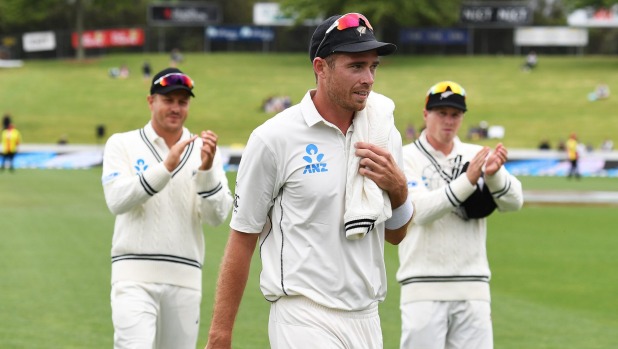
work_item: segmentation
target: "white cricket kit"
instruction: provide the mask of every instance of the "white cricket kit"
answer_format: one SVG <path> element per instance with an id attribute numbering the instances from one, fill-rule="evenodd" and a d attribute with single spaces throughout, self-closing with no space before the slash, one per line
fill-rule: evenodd
<path id="1" fill-rule="evenodd" d="M 261 290 L 268 301 L 277 301 L 280 297 L 301 295 L 327 308 L 353 311 L 366 309 L 384 299 L 387 285 L 384 261 L 384 223 L 378 224 L 375 230 L 360 240 L 346 240 L 343 224 L 348 151 L 355 151 L 350 141 L 353 125 L 345 136 L 337 127 L 323 119 L 314 106 L 310 90 L 299 104 L 285 110 L 258 127 L 252 134 L 244 151 L 237 177 L 234 209 L 230 226 L 237 231 L 248 233 L 260 233 L 259 245 L 263 268 L 261 275 Z M 394 126 L 390 133 L 388 149 L 399 164 L 403 163 L 401 151 L 401 136 Z"/>
<path id="2" fill-rule="evenodd" d="M 433 349 L 460 348 L 493 349 L 493 333 L 490 312 L 490 297 L 489 282 L 491 276 L 486 253 L 486 218 L 465 220 L 460 212 L 461 204 L 477 189 L 462 172 L 465 165 L 481 150 L 481 146 L 461 142 L 457 137 L 454 141 L 454 149 L 447 155 L 435 150 L 428 142 L 424 131 L 416 142 L 403 147 L 405 171 L 408 182 L 409 195 L 415 206 L 415 214 L 406 236 L 399 246 L 400 267 L 397 273 L 397 281 L 402 284 L 401 293 L 402 332 L 400 345 L 402 349 L 421 348 Z M 500 211 L 518 210 L 523 202 L 521 183 L 503 167 L 492 176 L 486 176 L 484 181 Z"/>
<path id="3" fill-rule="evenodd" d="M 219 152 L 215 156 L 212 169 L 208 171 L 198 171 L 201 161 L 200 149 L 203 141 L 199 138 L 189 144 L 182 155 L 180 163 L 171 174 L 162 163 L 169 151 L 163 139 L 156 134 L 149 122 L 143 129 L 112 135 L 105 145 L 102 181 L 107 205 L 116 218 L 112 246 L 112 283 L 119 281 L 133 281 L 169 284 L 201 290 L 201 279 L 205 248 L 202 224 L 218 225 L 225 221 L 233 204 Z M 192 135 L 184 128 L 181 139 L 186 140 Z"/>
<path id="4" fill-rule="evenodd" d="M 431 147 L 424 132 L 416 142 L 404 146 L 405 173 L 408 181 L 409 195 L 415 206 L 415 214 L 406 237 L 399 246 L 400 267 L 397 273 L 397 281 L 402 284 L 401 302 L 436 300 L 446 301 L 463 300 L 490 300 L 489 281 L 491 276 L 486 253 L 486 218 L 465 220 L 457 214 L 459 206 L 472 194 L 475 188 L 461 171 L 466 162 L 470 161 L 482 147 L 478 145 L 463 143 L 457 138 L 451 153 L 447 156 Z M 520 180 L 509 174 L 503 166 L 494 176 L 486 176 L 485 181 L 500 211 L 512 211 L 520 208 L 524 199 Z"/>

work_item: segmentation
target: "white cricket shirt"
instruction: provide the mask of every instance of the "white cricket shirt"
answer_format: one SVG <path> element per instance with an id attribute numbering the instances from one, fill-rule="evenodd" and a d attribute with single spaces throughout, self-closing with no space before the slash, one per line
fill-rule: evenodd
<path id="1" fill-rule="evenodd" d="M 385 298 L 387 284 L 384 261 L 384 224 L 379 224 L 373 232 L 358 240 L 346 240 L 343 224 L 348 151 L 355 151 L 350 141 L 354 126 L 344 135 L 337 127 L 323 119 L 316 109 L 311 98 L 313 91 L 309 91 L 299 104 L 285 110 L 254 130 L 243 153 L 237 177 L 234 208 L 230 226 L 237 231 L 248 233 L 260 233 L 259 246 L 263 269 L 260 280 L 261 289 L 266 299 L 272 302 L 283 296 L 302 295 L 326 307 L 344 310 L 363 310 Z M 401 136 L 393 125 L 388 142 L 390 151 L 399 164 L 403 163 L 401 151 Z"/>

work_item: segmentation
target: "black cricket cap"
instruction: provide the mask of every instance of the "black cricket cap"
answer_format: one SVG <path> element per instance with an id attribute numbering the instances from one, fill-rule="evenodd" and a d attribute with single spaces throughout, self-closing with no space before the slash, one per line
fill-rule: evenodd
<path id="1" fill-rule="evenodd" d="M 389 55 L 395 52 L 397 48 L 395 44 L 377 41 L 369 23 L 365 23 L 364 16 L 359 14 L 352 15 L 359 15 L 359 25 L 341 30 L 334 28 L 328 33 L 325 32 L 339 19 L 347 15 L 335 15 L 330 17 L 320 24 L 314 32 L 310 41 L 309 54 L 311 62 L 317 57 L 325 58 L 331 54 L 340 52 L 351 53 L 364 52 L 376 49 L 379 56 L 384 56 Z"/>
<path id="2" fill-rule="evenodd" d="M 195 97 L 192 91 L 193 87 L 193 81 L 185 74 L 181 70 L 177 68 L 167 68 L 154 75 L 151 85 L 150 90 L 150 95 L 157 94 L 166 94 L 173 91 L 182 89 L 188 91 L 191 96 Z M 185 76 L 187 80 L 184 78 L 174 79 L 170 85 L 162 86 L 158 80 L 162 77 L 169 74 L 181 74 Z"/>

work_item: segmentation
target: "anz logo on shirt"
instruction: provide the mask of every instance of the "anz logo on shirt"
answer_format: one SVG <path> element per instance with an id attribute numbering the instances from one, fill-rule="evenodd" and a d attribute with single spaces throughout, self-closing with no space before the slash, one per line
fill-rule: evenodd
<path id="1" fill-rule="evenodd" d="M 409 179 L 407 182 L 408 188 L 412 188 L 413 189 L 421 185 L 423 185 L 426 187 L 428 187 L 427 178 L 424 176 L 422 176 L 422 182 L 417 181 L 419 180 L 413 179 Z"/>
<path id="2" fill-rule="evenodd" d="M 138 159 L 135 166 L 134 167 L 136 170 L 138 174 L 144 172 L 148 167 L 148 165 L 146 165 L 144 160 L 142 159 Z"/>
<path id="3" fill-rule="evenodd" d="M 327 163 L 322 161 L 324 157 L 324 154 L 319 152 L 318 147 L 314 144 L 308 144 L 305 149 L 305 150 L 308 155 L 303 156 L 304 161 L 307 163 L 303 170 L 303 174 L 308 174 L 322 172 L 328 172 Z"/>

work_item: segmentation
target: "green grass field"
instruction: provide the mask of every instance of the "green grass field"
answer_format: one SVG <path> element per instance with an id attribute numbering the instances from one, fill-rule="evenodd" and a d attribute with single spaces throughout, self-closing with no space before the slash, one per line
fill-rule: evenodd
<path id="1" fill-rule="evenodd" d="M 111 348 L 113 334 L 109 301 L 110 249 L 114 218 L 105 207 L 100 180 L 100 167 L 90 170 L 19 170 L 14 174 L 0 173 L 0 204 L 1 234 L 0 254 L 3 258 L 0 280 L 0 347 L 4 349 L 29 348 Z M 615 298 L 618 293 L 617 259 L 618 241 L 615 226 L 615 207 L 572 207 L 525 206 L 521 212 L 494 215 L 490 217 L 488 246 L 493 275 L 492 286 L 495 347 L 502 349 L 611 349 L 618 343 L 618 303 Z M 255 258 L 235 330 L 235 348 L 268 348 L 267 327 L 269 305 L 260 294 L 258 283 L 260 260 Z M 206 228 L 207 251 L 205 263 L 201 326 L 198 349 L 206 343 L 218 268 L 228 231 L 227 224 L 215 229 Z M 386 246 L 389 289 L 387 300 L 380 307 L 386 349 L 397 348 L 400 324 L 398 304 L 399 288 L 394 279 L 398 261 L 395 246 Z M 523 177 L 524 188 L 562 189 L 565 178 Z M 578 183 L 588 191 L 614 184 L 605 178 L 587 178 Z M 230 183 L 234 183 L 235 173 L 230 173 Z"/>
<path id="2" fill-rule="evenodd" d="M 413 56 L 395 55 L 382 58 L 374 89 L 391 97 L 398 104 L 395 112 L 397 126 L 402 133 L 409 123 L 419 129 L 422 125 L 422 109 L 426 91 L 435 82 L 448 79 L 460 82 L 467 90 L 469 107 L 460 136 L 465 136 L 468 128 L 483 120 L 492 125 L 506 126 L 505 145 L 510 148 L 535 148 L 541 138 L 548 138 L 553 147 L 575 130 L 581 140 L 598 148 L 604 138 L 612 138 L 618 127 L 618 118 L 611 117 L 618 106 L 618 98 L 614 96 L 605 101 L 589 102 L 586 95 L 601 81 L 606 83 L 618 94 L 618 61 L 613 56 L 541 56 L 538 69 L 529 74 L 519 70 L 524 57 L 504 56 Z M 0 113 L 10 112 L 26 143 L 54 143 L 65 133 L 71 143 L 96 143 L 95 129 L 100 123 L 106 126 L 107 134 L 142 127 L 149 118 L 145 97 L 148 93 L 148 83 L 141 78 L 140 65 L 147 58 L 156 72 L 168 64 L 168 54 L 116 54 L 81 62 L 66 60 L 26 61 L 24 68 L 0 70 Z M 210 54 L 190 53 L 180 67 L 194 78 L 196 97 L 192 105 L 188 125 L 193 132 L 210 127 L 219 134 L 221 144 L 245 143 L 252 129 L 271 116 L 259 110 L 263 100 L 270 95 L 289 95 L 294 103 L 299 102 L 306 91 L 316 85 L 308 57 L 304 54 Z M 126 80 L 110 79 L 107 70 L 127 63 L 132 75 Z"/>
<path id="3" fill-rule="evenodd" d="M 109 305 L 110 251 L 114 218 L 105 206 L 100 180 L 100 167 L 87 171 L 19 170 L 14 174 L 0 173 L 0 252 L 4 261 L 0 277 L 0 348 L 108 348 L 112 346 L 111 310 Z M 558 207 L 527 205 L 521 212 L 493 215 L 489 220 L 489 254 L 492 271 L 493 316 L 496 348 L 512 349 L 529 348 L 615 348 L 618 341 L 618 303 L 614 300 L 618 292 L 617 259 L 618 239 L 614 226 L 615 207 L 581 206 Z M 521 57 L 423 57 L 395 56 L 383 58 L 374 89 L 391 97 L 397 102 L 396 116 L 398 128 L 403 132 L 408 123 L 421 127 L 424 95 L 431 83 L 447 79 L 458 81 L 467 89 L 469 109 L 461 134 L 481 120 L 506 127 L 505 145 L 511 148 L 534 148 L 542 137 L 554 143 L 576 130 L 582 141 L 598 146 L 604 138 L 613 136 L 618 127 L 618 119 L 610 117 L 618 107 L 618 98 L 590 104 L 585 97 L 601 80 L 618 92 L 617 60 L 613 57 L 540 57 L 539 70 L 527 74 L 520 71 Z M 24 68 L 0 70 L 0 113 L 10 112 L 26 143 L 54 143 L 65 133 L 71 143 L 96 143 L 95 127 L 106 124 L 107 134 L 142 127 L 150 117 L 145 100 L 149 84 L 142 79 L 139 67 L 148 58 L 156 71 L 168 65 L 168 55 L 110 55 L 80 63 L 72 61 L 27 61 Z M 271 116 L 258 110 L 263 100 L 270 95 L 289 95 L 296 103 L 315 82 L 307 56 L 300 54 L 193 54 L 187 54 L 181 68 L 195 79 L 196 87 L 188 127 L 195 132 L 207 128 L 217 131 L 222 145 L 244 144 L 251 130 Z M 268 348 L 267 327 L 269 305 L 260 294 L 258 282 L 260 262 L 256 256 L 235 329 L 235 348 Z M 206 343 L 218 268 L 227 237 L 228 226 L 206 229 L 207 249 L 204 276 L 201 329 L 198 349 Z M 389 295 L 380 308 L 386 349 L 398 347 L 399 331 L 398 286 L 395 281 L 397 248 L 387 245 L 387 266 L 389 270 Z M 587 178 L 578 182 L 548 177 L 522 177 L 524 189 L 618 190 L 614 178 Z M 107 77 L 107 69 L 127 63 L 132 73 L 128 80 L 114 80 Z"/>

